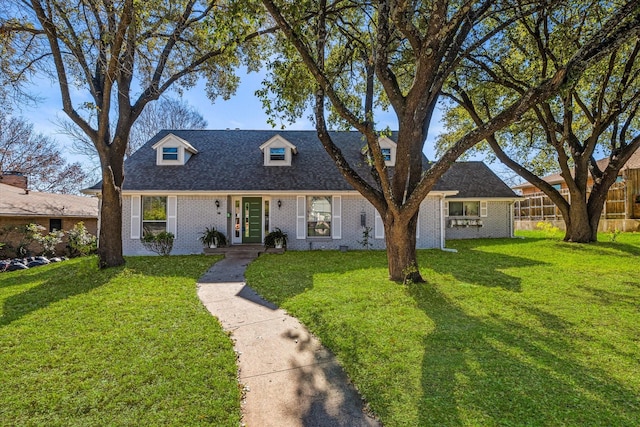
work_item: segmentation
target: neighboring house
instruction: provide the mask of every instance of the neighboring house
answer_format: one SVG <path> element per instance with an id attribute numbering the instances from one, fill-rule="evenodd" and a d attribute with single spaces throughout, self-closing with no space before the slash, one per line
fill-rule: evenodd
<path id="1" fill-rule="evenodd" d="M 21 235 L 16 230 L 25 225 L 35 223 L 44 227 L 47 231 L 60 230 L 68 231 L 78 222 L 82 221 L 89 232 L 95 235 L 97 231 L 98 211 L 98 198 L 92 197 L 46 193 L 32 191 L 28 189 L 26 176 L 16 172 L 1 172 L 0 177 L 0 242 L 5 243 L 10 247 L 15 247 L 19 242 Z M 64 249 L 64 243 L 59 249 Z"/>
<path id="2" fill-rule="evenodd" d="M 608 192 L 599 227 L 602 232 L 611 229 L 619 229 L 627 231 L 640 229 L 640 150 L 637 150 L 619 172 L 617 179 Z M 551 200 L 533 184 L 526 182 L 512 188 L 524 197 L 515 204 L 515 212 L 516 228 L 526 229 L 535 227 L 538 221 L 548 221 L 564 229 L 564 224 L 560 211 Z M 565 180 L 559 173 L 555 173 L 541 178 L 550 184 L 568 200 L 569 192 Z M 609 158 L 597 160 L 598 167 L 603 170 L 608 166 Z M 593 178 L 588 176 L 587 187 L 589 192 L 593 184 Z"/>
<path id="3" fill-rule="evenodd" d="M 230 244 L 262 243 L 265 235 L 276 227 L 288 234 L 288 248 L 296 250 L 352 248 L 361 248 L 364 227 L 370 227 L 373 247 L 381 250 L 385 246 L 382 220 L 372 205 L 347 183 L 325 151 L 314 131 L 179 130 L 162 131 L 132 155 L 125 163 L 125 179 L 123 189 L 123 248 L 125 254 L 149 254 L 139 241 L 144 232 L 167 230 L 175 235 L 173 254 L 202 253 L 198 238 L 207 227 L 214 226 L 225 233 Z M 445 238 L 506 237 L 512 236 L 512 205 L 517 196 L 481 162 L 455 163 L 421 204 L 417 233 L 417 248 L 444 248 Z M 370 176 L 367 156 L 362 149 L 366 145 L 358 132 L 336 132 L 332 136 L 346 158 L 364 176 Z M 395 164 L 396 145 L 391 138 L 381 138 L 381 146 L 388 166 Z M 98 184 L 85 192 L 99 194 Z"/>

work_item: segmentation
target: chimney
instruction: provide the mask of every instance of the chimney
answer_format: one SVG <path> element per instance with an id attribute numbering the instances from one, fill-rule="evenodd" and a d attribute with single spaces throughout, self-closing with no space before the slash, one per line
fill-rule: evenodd
<path id="1" fill-rule="evenodd" d="M 27 177 L 21 173 L 16 171 L 2 171 L 0 174 L 0 183 L 9 185 L 20 188 L 27 191 L 28 184 Z"/>

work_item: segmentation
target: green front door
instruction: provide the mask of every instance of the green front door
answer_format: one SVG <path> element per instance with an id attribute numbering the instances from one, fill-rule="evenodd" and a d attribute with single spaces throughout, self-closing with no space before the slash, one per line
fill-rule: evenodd
<path id="1" fill-rule="evenodd" d="M 243 224 L 242 237 L 242 243 L 262 243 L 262 197 L 243 197 L 242 200 Z"/>

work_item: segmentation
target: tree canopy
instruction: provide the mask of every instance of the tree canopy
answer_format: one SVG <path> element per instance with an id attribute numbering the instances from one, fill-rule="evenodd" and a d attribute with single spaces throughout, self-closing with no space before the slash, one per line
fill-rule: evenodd
<path id="1" fill-rule="evenodd" d="M 561 58 L 553 72 L 533 81 L 526 90 L 504 103 L 489 120 L 474 126 L 455 140 L 438 160 L 426 167 L 422 153 L 434 110 L 445 86 L 472 57 L 489 45 L 499 45 L 516 23 L 543 10 L 557 8 L 557 2 L 500 1 L 452 2 L 444 0 L 403 2 L 393 1 L 360 2 L 350 0 L 306 1 L 301 6 L 278 0 L 262 0 L 281 30 L 283 36 L 276 41 L 280 49 L 271 66 L 272 84 L 260 94 L 269 110 L 283 113 L 285 117 L 296 117 L 307 103 L 312 103 L 318 136 L 347 181 L 374 205 L 383 219 L 391 280 L 422 280 L 416 266 L 415 241 L 417 214 L 421 203 L 454 161 L 475 144 L 523 117 L 532 106 L 575 84 L 587 67 L 639 33 L 640 8 L 634 0 L 611 9 L 607 17 L 580 48 Z M 347 162 L 329 134 L 326 116 L 327 109 L 331 112 L 331 118 L 362 133 L 371 159 L 371 173 L 378 185 L 371 185 Z M 396 166 L 391 171 L 385 164 L 378 141 L 380 132 L 375 123 L 375 105 L 391 107 L 398 119 Z M 558 27 L 550 29 L 559 40 Z M 501 67 L 501 61 L 495 61 L 490 67 Z"/>
<path id="2" fill-rule="evenodd" d="M 197 109 L 181 99 L 162 97 L 157 102 L 148 104 L 133 125 L 131 129 L 126 155 L 127 158 L 162 129 L 203 129 L 207 127 L 207 122 Z M 97 154 L 94 144 L 87 136 L 71 122 L 67 120 L 61 120 L 59 124 L 65 134 L 72 139 L 74 151 L 89 158 L 94 159 L 98 164 Z"/>
<path id="3" fill-rule="evenodd" d="M 640 145 L 640 60 L 640 43 L 635 37 L 622 44 L 588 67 L 582 76 L 555 96 L 536 104 L 522 119 L 488 138 L 486 145 L 477 147 L 482 150 L 490 148 L 502 162 L 548 195 L 560 209 L 566 224 L 566 240 L 584 242 L 596 240 L 599 220 L 608 190 L 615 181 L 621 168 Z M 447 113 L 447 122 L 452 132 L 441 139 L 441 148 L 445 149 L 460 134 L 489 120 L 510 102 L 532 87 L 535 83 L 556 73 L 565 60 L 588 43 L 591 36 L 602 24 L 603 17 L 610 13 L 610 5 L 593 2 L 587 6 L 582 2 L 567 2 L 554 9 L 543 9 L 520 21 L 506 32 L 501 43 L 489 45 L 469 58 L 450 82 L 444 93 L 459 106 L 450 108 Z M 570 196 L 568 200 L 541 177 L 551 171 L 559 171 L 567 184 Z M 608 158 L 607 164 L 597 164 L 598 157 Z"/>
<path id="4" fill-rule="evenodd" d="M 7 11 L 0 19 L 1 45 L 12 57 L 1 62 L 5 76 L 14 76 L 12 83 L 21 83 L 20 78 L 38 70 L 56 77 L 61 95 L 63 111 L 69 118 L 93 143 L 100 158 L 102 173 L 102 193 L 99 262 L 102 267 L 122 265 L 122 207 L 121 190 L 124 179 L 123 161 L 129 141 L 131 128 L 148 104 L 169 90 L 191 87 L 201 78 L 206 80 L 207 95 L 212 99 L 231 96 L 238 83 L 235 71 L 242 63 L 250 69 L 256 69 L 261 51 L 258 46 L 263 14 L 259 5 L 250 1 L 218 0 L 178 0 L 169 2 L 156 0 L 43 0 L 9 1 Z"/>

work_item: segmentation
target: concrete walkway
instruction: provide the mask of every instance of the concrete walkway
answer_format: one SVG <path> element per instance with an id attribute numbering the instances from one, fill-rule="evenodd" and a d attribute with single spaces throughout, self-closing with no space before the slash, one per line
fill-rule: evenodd
<path id="1" fill-rule="evenodd" d="M 198 296 L 209 311 L 219 319 L 224 329 L 232 333 L 236 351 L 239 355 L 239 380 L 244 386 L 246 394 L 243 404 L 243 423 L 249 427 L 260 427 L 275 426 L 281 427 L 342 426 L 380 426 L 378 422 L 364 411 L 361 399 L 332 354 L 321 345 L 297 320 L 258 296 L 244 281 L 244 271 L 254 257 L 246 254 L 229 256 L 212 266 L 198 283 Z"/>

